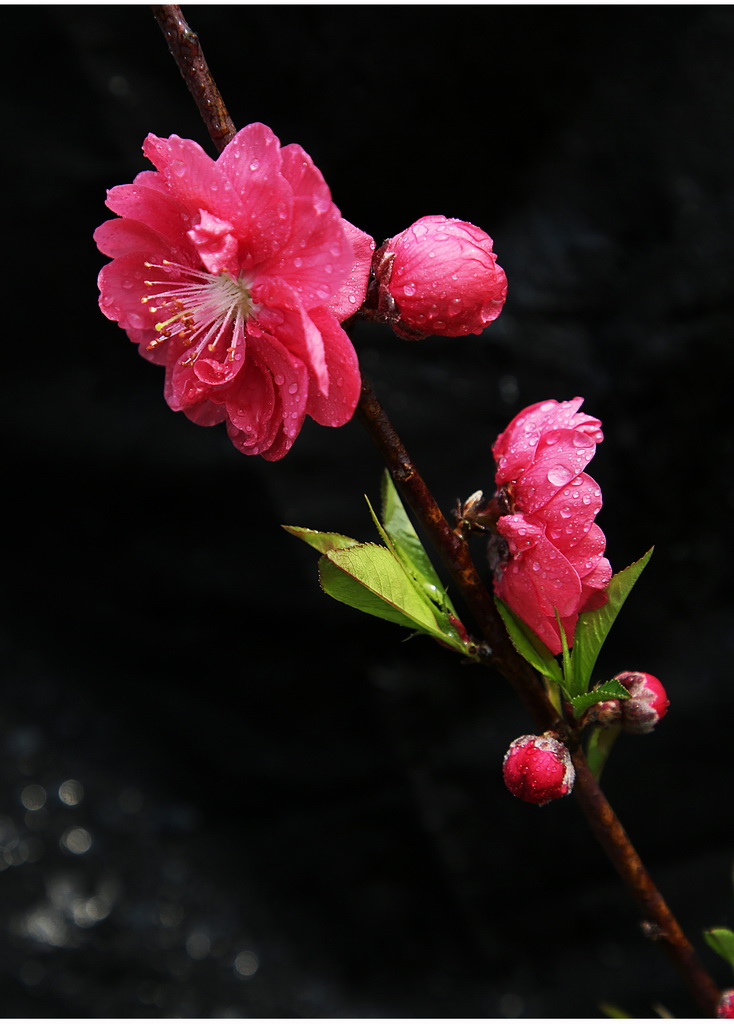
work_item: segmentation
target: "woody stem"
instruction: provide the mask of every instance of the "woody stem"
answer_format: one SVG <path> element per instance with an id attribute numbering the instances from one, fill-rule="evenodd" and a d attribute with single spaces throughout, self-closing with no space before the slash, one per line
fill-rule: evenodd
<path id="1" fill-rule="evenodd" d="M 513 648 L 490 594 L 475 568 L 466 541 L 452 530 L 376 397 L 367 379 L 363 377 L 358 415 L 379 450 L 395 482 L 428 535 L 476 621 L 489 647 L 487 659 L 513 686 L 541 731 L 558 725 L 556 713 L 537 674 Z M 713 1017 L 720 992 L 698 960 L 694 950 L 666 904 L 589 769 L 580 747 L 571 753 L 577 774 L 574 792 L 592 830 L 636 900 L 650 931 L 664 946 L 704 1013 Z M 197 35 L 189 28 L 178 5 L 154 5 L 152 9 L 217 150 L 221 151 L 236 131 L 206 62 Z"/>

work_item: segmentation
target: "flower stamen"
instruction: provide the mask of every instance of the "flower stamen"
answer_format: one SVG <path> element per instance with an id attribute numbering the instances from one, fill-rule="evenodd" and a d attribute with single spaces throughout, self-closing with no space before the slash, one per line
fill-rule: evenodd
<path id="1" fill-rule="evenodd" d="M 213 354 L 217 351 L 223 338 L 229 334 L 233 339 L 241 334 L 248 319 L 259 311 L 259 305 L 253 301 L 250 290 L 253 282 L 245 275 L 236 276 L 227 269 L 218 274 L 212 274 L 163 259 L 160 264 L 145 263 L 146 268 L 162 270 L 167 280 L 145 280 L 145 286 L 152 289 L 161 288 L 141 297 L 141 303 L 146 304 L 151 313 L 162 312 L 167 315 L 153 326 L 160 336 L 149 343 L 148 348 L 152 349 L 164 341 L 173 339 L 187 347 L 194 345 L 194 349 L 182 365 L 191 366 L 205 350 Z M 226 359 L 233 362 L 236 345 L 234 341 L 226 348 Z M 176 274 L 177 280 L 171 280 L 171 274 Z"/>

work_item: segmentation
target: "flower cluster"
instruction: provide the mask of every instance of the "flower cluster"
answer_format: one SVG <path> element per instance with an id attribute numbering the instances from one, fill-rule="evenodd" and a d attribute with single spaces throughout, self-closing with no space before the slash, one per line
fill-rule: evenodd
<path id="1" fill-rule="evenodd" d="M 450 337 L 478 334 L 501 313 L 506 297 L 507 285 L 505 273 L 497 264 L 492 238 L 481 229 L 467 222 L 436 215 L 422 217 L 408 228 L 384 243 L 375 255 L 376 304 L 380 318 L 388 322 L 400 337 L 421 338 L 431 334 Z"/>
<path id="2" fill-rule="evenodd" d="M 600 487 L 583 471 L 603 438 L 600 421 L 579 411 L 584 399 L 576 398 L 567 402 L 547 401 L 530 406 L 515 417 L 493 446 L 499 504 L 505 513 L 497 520 L 497 529 L 505 544 L 495 574 L 495 592 L 537 635 L 553 654 L 558 654 L 563 647 L 556 617 L 556 609 L 570 647 L 579 613 L 601 606 L 606 599 L 605 589 L 611 579 L 611 566 L 604 556 L 605 536 L 594 521 L 602 503 Z"/>
<path id="3" fill-rule="evenodd" d="M 374 241 L 342 218 L 318 169 L 299 145 L 282 146 L 269 128 L 256 122 L 241 130 L 214 161 L 191 139 L 147 137 L 142 150 L 158 170 L 141 172 L 132 183 L 109 190 L 106 204 L 119 217 L 101 224 L 94 236 L 100 251 L 114 259 L 99 273 L 100 307 L 106 316 L 120 324 L 147 359 L 166 366 L 165 396 L 169 406 L 202 426 L 225 422 L 232 442 L 240 451 L 276 461 L 289 450 L 307 415 L 325 426 L 340 426 L 352 417 L 359 397 L 360 379 L 357 357 L 341 323 L 359 308 L 365 297 Z"/>

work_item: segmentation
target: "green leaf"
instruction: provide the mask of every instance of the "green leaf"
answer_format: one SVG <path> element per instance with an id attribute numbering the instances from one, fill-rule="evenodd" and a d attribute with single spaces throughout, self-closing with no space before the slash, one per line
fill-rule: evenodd
<path id="1" fill-rule="evenodd" d="M 730 964 L 734 970 L 734 932 L 725 928 L 713 928 L 704 931 L 704 938 L 713 950 Z"/>
<path id="2" fill-rule="evenodd" d="M 566 696 L 573 696 L 576 692 L 574 685 L 574 675 L 565 630 L 558 610 L 554 606 L 554 612 L 562 645 L 562 657 L 563 689 Z"/>
<path id="3" fill-rule="evenodd" d="M 622 606 L 652 555 L 653 547 L 642 558 L 613 576 L 607 590 L 608 599 L 602 607 L 579 615 L 575 632 L 572 657 L 574 685 L 577 691 L 583 693 L 588 688 L 597 658 L 605 640 Z"/>
<path id="4" fill-rule="evenodd" d="M 429 602 L 422 597 L 406 574 L 401 564 L 387 548 L 374 544 L 360 544 L 352 547 L 328 552 L 319 561 L 320 584 L 326 593 L 340 601 L 369 614 L 435 635 L 440 635 Z"/>
<path id="5" fill-rule="evenodd" d="M 587 693 L 571 697 L 569 701 L 574 710 L 575 718 L 579 718 L 583 712 L 596 703 L 607 700 L 618 699 L 627 699 L 630 695 L 628 690 L 615 679 L 604 683 Z"/>
<path id="6" fill-rule="evenodd" d="M 360 542 L 352 538 L 336 533 L 323 532 L 305 528 L 283 525 L 282 528 L 294 536 L 300 539 L 322 553 L 335 550 L 358 546 Z"/>
<path id="7" fill-rule="evenodd" d="M 560 684 L 563 684 L 563 675 L 559 665 L 550 651 L 530 628 L 503 602 L 495 597 L 495 603 L 507 629 L 510 638 L 515 648 L 521 656 L 543 675 Z"/>
<path id="8" fill-rule="evenodd" d="M 381 505 L 384 528 L 398 556 L 409 574 L 442 612 L 457 618 L 455 610 L 437 573 L 407 514 L 389 473 L 385 470 L 381 484 Z"/>

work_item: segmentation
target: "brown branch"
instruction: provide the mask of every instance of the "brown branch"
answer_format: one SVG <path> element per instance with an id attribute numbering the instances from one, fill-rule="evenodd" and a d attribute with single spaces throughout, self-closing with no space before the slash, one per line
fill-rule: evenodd
<path id="1" fill-rule="evenodd" d="M 493 601 L 478 575 L 466 543 L 452 531 L 378 401 L 369 383 L 363 376 L 361 397 L 358 409 L 359 416 L 384 459 L 394 480 L 426 531 L 491 648 L 491 661 L 517 691 L 541 730 L 557 726 L 557 716 L 536 673 L 512 647 Z M 645 919 L 654 925 L 655 934 L 678 969 L 704 1013 L 713 1016 L 721 992 L 699 961 L 693 948 L 664 900 L 591 772 L 579 746 L 571 753 L 577 776 L 573 791 L 594 834 L 635 899 Z"/>
<path id="2" fill-rule="evenodd" d="M 490 648 L 489 660 L 513 686 L 541 730 L 557 726 L 557 715 L 536 672 L 518 655 L 509 640 L 491 596 L 478 574 L 466 543 L 450 527 L 376 397 L 368 381 L 363 377 L 358 415 L 382 455 L 392 477 L 423 526 L 476 621 Z M 698 960 L 694 950 L 668 907 L 590 771 L 579 747 L 572 754 L 576 772 L 574 792 L 593 832 L 637 902 L 650 932 L 662 943 L 704 1013 L 713 1016 L 721 992 Z M 197 35 L 190 30 L 177 5 L 160 5 L 152 8 L 216 147 L 220 152 L 236 132 L 208 68 Z"/>
<path id="3" fill-rule="evenodd" d="M 200 114 L 218 151 L 222 150 L 235 134 L 236 130 L 206 62 L 198 37 L 189 27 L 178 5 L 150 5 L 153 13 L 167 41 L 171 53 L 195 101 Z"/>

